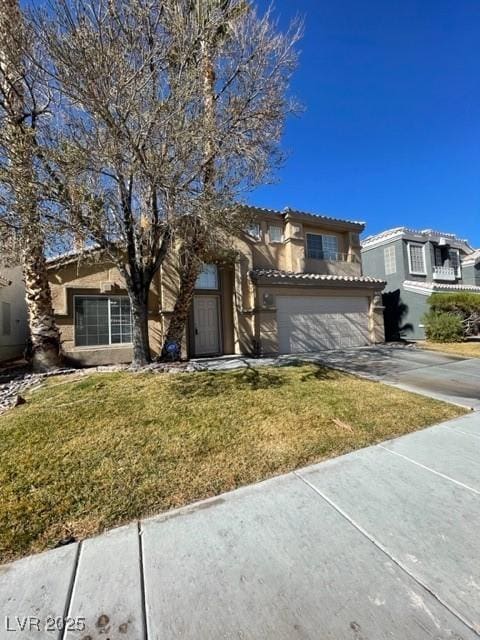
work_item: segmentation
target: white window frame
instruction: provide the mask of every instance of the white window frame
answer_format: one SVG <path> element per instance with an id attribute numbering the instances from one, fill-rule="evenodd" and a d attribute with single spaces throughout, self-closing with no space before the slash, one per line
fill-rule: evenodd
<path id="1" fill-rule="evenodd" d="M 202 291 L 219 291 L 219 279 L 218 266 L 213 263 L 208 263 L 203 265 L 202 270 L 197 278 L 195 285 L 195 289 Z M 214 268 L 215 272 L 215 287 L 205 287 L 199 286 L 199 281 L 205 268 L 210 268 L 208 269 Z"/>
<path id="2" fill-rule="evenodd" d="M 268 232 L 269 242 L 272 244 L 278 243 L 282 243 L 283 241 L 283 226 L 278 224 L 272 224 L 268 226 Z M 280 238 L 278 239 L 272 238 L 271 230 L 274 229 L 279 230 L 280 234 Z"/>
<path id="3" fill-rule="evenodd" d="M 111 338 L 111 309 L 110 300 L 114 298 L 117 299 L 126 299 L 130 300 L 127 295 L 117 295 L 77 294 L 73 296 L 73 322 L 74 344 L 75 349 L 88 349 L 111 348 L 130 346 L 134 343 L 132 341 L 123 343 L 112 343 Z M 109 342 L 108 344 L 94 345 L 77 345 L 76 328 L 76 298 L 95 298 L 106 299 L 109 301 L 108 308 L 108 320 Z M 133 334 L 133 321 L 131 307 L 131 302 L 130 305 L 131 320 L 132 336 Z"/>
<path id="4" fill-rule="evenodd" d="M 456 276 L 457 278 L 461 278 L 461 263 L 460 250 L 457 248 L 450 248 L 449 251 L 449 257 L 452 252 L 455 252 L 457 256 L 457 263 Z"/>
<path id="5" fill-rule="evenodd" d="M 413 275 L 427 275 L 426 266 L 426 261 L 425 244 L 421 243 L 413 242 L 408 242 L 407 245 L 408 259 L 409 269 L 409 273 Z M 411 252 L 411 246 L 422 247 L 423 265 L 423 271 L 414 271 L 412 267 Z"/>
<path id="6" fill-rule="evenodd" d="M 262 234 L 261 225 L 258 223 L 251 223 L 247 228 L 246 230 L 246 234 L 251 238 L 257 241 L 261 239 L 261 232 Z M 252 231 L 255 227 L 257 231 Z"/>
<path id="7" fill-rule="evenodd" d="M 384 248 L 384 259 L 385 275 L 391 275 L 397 273 L 396 256 L 396 250 L 395 245 L 390 245 Z"/>

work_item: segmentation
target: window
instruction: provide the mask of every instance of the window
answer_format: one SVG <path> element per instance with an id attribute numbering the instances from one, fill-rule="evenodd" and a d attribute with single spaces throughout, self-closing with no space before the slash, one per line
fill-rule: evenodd
<path id="1" fill-rule="evenodd" d="M 211 290 L 218 289 L 218 272 L 217 265 L 213 264 L 204 264 L 202 270 L 197 279 L 195 287 L 197 289 L 207 289 Z"/>
<path id="2" fill-rule="evenodd" d="M 411 274 L 426 275 L 425 261 L 424 246 L 423 244 L 412 244 L 414 243 L 408 245 L 409 269 Z"/>
<path id="3" fill-rule="evenodd" d="M 249 236 L 257 240 L 259 240 L 261 236 L 261 232 L 260 225 L 257 223 L 252 223 L 247 227 L 246 232 Z"/>
<path id="4" fill-rule="evenodd" d="M 122 296 L 111 297 L 89 296 L 75 296 L 75 346 L 96 346 L 116 344 L 127 344 L 132 342 L 132 324 L 130 302 L 128 297 Z"/>
<path id="5" fill-rule="evenodd" d="M 384 248 L 384 253 L 385 271 L 386 275 L 392 274 L 396 273 L 396 260 L 395 245 Z"/>
<path id="6" fill-rule="evenodd" d="M 270 225 L 268 229 L 269 241 L 272 243 L 277 242 L 279 243 L 283 241 L 283 230 L 282 226 Z"/>
<path id="7" fill-rule="evenodd" d="M 7 336 L 11 336 L 11 304 L 7 302 L 2 302 L 2 335 Z"/>
<path id="8" fill-rule="evenodd" d="M 321 260 L 338 260 L 338 238 L 335 236 L 311 234 L 307 234 L 307 257 L 309 258 Z"/>
<path id="9" fill-rule="evenodd" d="M 450 265 L 455 271 L 457 279 L 461 277 L 461 273 L 460 254 L 458 249 L 450 249 L 449 251 L 449 255 Z"/>

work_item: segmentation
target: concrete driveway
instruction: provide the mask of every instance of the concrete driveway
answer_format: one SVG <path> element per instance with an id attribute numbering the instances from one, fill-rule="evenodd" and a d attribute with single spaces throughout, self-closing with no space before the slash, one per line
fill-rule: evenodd
<path id="1" fill-rule="evenodd" d="M 383 346 L 356 349 L 321 352 L 309 357 L 317 362 L 326 364 L 359 375 L 390 384 L 408 390 L 464 405 L 474 409 L 480 409 L 480 358 L 465 358 L 412 347 Z"/>
<path id="2" fill-rule="evenodd" d="M 0 639 L 61 639 L 55 620 L 66 615 L 70 629 L 62 636 L 67 639 L 204 640 L 230 639 L 253 640 L 472 640 L 480 637 L 480 553 L 478 525 L 480 521 L 480 414 L 474 413 L 452 421 L 135 524 L 86 541 L 0 567 Z"/>
<path id="3" fill-rule="evenodd" d="M 380 345 L 370 347 L 325 351 L 313 353 L 280 356 L 275 358 L 251 358 L 236 356 L 195 360 L 199 367 L 214 370 L 230 370 L 241 367 L 286 364 L 298 360 L 322 364 L 407 390 L 454 403 L 480 411 L 480 358 L 465 358 L 421 349 L 413 346 Z"/>

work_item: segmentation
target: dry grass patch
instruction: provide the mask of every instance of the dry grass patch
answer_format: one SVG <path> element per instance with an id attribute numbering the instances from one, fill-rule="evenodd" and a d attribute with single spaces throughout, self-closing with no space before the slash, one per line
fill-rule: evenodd
<path id="1" fill-rule="evenodd" d="M 435 343 L 429 342 L 417 343 L 417 346 L 425 349 L 437 351 L 455 355 L 463 356 L 469 358 L 474 358 L 472 357 L 480 358 L 480 342 L 466 341 L 468 342 L 454 343 Z"/>
<path id="2" fill-rule="evenodd" d="M 204 498 L 299 467 L 460 415 L 463 409 L 313 365 L 305 365 L 230 372 L 166 375 L 120 373 L 96 374 L 69 382 L 54 380 L 30 396 L 27 404 L 0 417 L 0 560 L 5 561 L 52 546 L 64 536 L 85 537 L 110 527 Z"/>

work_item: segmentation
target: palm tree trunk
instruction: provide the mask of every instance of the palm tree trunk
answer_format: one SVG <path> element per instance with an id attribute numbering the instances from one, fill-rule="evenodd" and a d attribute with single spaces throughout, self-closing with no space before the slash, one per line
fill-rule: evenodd
<path id="1" fill-rule="evenodd" d="M 23 272 L 25 283 L 25 290 L 31 336 L 31 343 L 28 355 L 34 371 L 45 372 L 57 368 L 61 365 L 60 342 L 59 332 L 55 322 L 43 248 L 43 242 L 33 237 L 25 237 L 24 246 L 22 251 L 23 263 Z"/>
<path id="2" fill-rule="evenodd" d="M 201 267 L 201 263 L 196 256 L 190 255 L 186 260 L 181 272 L 180 284 L 173 311 L 164 340 L 161 356 L 161 360 L 170 360 L 175 359 L 179 359 L 181 354 L 181 345 L 183 338 L 194 295 L 196 281 L 200 272 Z M 178 346 L 178 350 L 172 357 L 172 353 L 167 350 L 167 346 L 171 343 L 176 343 Z"/>
<path id="3" fill-rule="evenodd" d="M 6 112 L 6 135 L 8 160 L 10 165 L 11 184 L 15 199 L 14 207 L 18 218 L 18 225 L 21 230 L 20 237 L 22 245 L 22 261 L 26 299 L 29 315 L 31 338 L 31 348 L 28 352 L 34 371 L 47 371 L 60 366 L 60 335 L 55 321 L 44 251 L 44 235 L 37 205 L 37 196 L 35 186 L 34 151 L 35 133 L 33 125 L 29 126 L 24 97 L 24 81 L 21 46 L 18 31 L 22 23 L 22 17 L 17 0 L 6 0 L 0 14 L 0 41 L 2 45 L 0 52 L 4 84 L 3 90 Z M 11 37 L 15 33 L 17 37 Z"/>
<path id="4" fill-rule="evenodd" d="M 200 219 L 193 221 L 193 228 L 189 228 L 185 237 L 186 258 L 182 267 L 179 290 L 165 338 L 161 355 L 162 359 L 172 359 L 167 350 L 167 345 L 171 342 L 177 343 L 179 347 L 176 357 L 180 358 L 180 348 L 193 299 L 196 281 L 201 269 L 201 258 L 205 247 L 204 232 Z M 204 149 L 204 159 L 203 188 L 206 202 L 208 202 L 208 195 L 212 193 L 215 187 L 215 165 L 213 136 L 215 129 L 215 84 L 216 78 L 211 48 L 209 43 L 204 39 L 200 42 L 203 88 L 203 113 L 204 129 L 207 134 Z M 199 4 L 198 12 L 200 17 L 201 9 Z"/>

